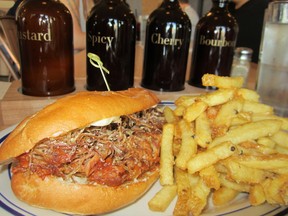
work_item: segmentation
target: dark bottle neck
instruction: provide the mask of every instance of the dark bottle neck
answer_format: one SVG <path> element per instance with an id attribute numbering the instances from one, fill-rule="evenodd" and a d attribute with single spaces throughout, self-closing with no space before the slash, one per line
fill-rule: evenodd
<path id="1" fill-rule="evenodd" d="M 228 5 L 229 1 L 227 0 L 212 0 L 213 4 L 213 8 L 219 8 L 228 9 Z"/>
<path id="2" fill-rule="evenodd" d="M 129 8 L 130 8 L 130 5 L 125 1 L 127 0 L 122 0 L 123 3 Z"/>
<path id="3" fill-rule="evenodd" d="M 110 10 L 108 11 L 114 10 L 117 8 L 115 7 L 127 8 L 131 12 L 129 4 L 124 0 L 100 0 L 97 4 L 96 3 L 92 9 L 91 9 L 90 13 L 89 17 L 90 16 L 96 12 L 94 11 L 102 11 L 103 13 L 103 10 Z M 106 15 L 109 16 L 109 14 Z"/>
<path id="4" fill-rule="evenodd" d="M 102 0 L 102 2 L 106 2 L 111 3 L 109 2 L 114 3 L 121 3 L 124 1 L 122 0 Z"/>
<path id="5" fill-rule="evenodd" d="M 161 7 L 176 8 L 174 7 L 179 8 L 180 6 L 179 1 L 177 0 L 163 0 L 163 3 L 162 1 Z"/>
<path id="6" fill-rule="evenodd" d="M 212 8 L 211 8 L 210 12 L 215 13 L 229 13 L 228 4 L 229 6 L 229 1 L 227 0 L 212 0 L 213 4 Z"/>
<path id="7" fill-rule="evenodd" d="M 102 0 L 98 3 L 101 5 L 101 4 L 110 5 L 114 5 L 123 4 L 121 3 L 125 4 L 127 3 L 123 0 Z"/>

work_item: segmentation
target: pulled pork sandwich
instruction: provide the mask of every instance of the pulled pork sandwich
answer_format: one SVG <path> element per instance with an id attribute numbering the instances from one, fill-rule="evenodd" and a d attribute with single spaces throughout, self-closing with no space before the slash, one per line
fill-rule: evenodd
<path id="1" fill-rule="evenodd" d="M 128 90 L 115 92 L 83 92 L 65 97 L 46 107 L 34 115 L 22 121 L 12 132 L 0 147 L 0 163 L 13 162 L 11 186 L 14 193 L 19 199 L 31 205 L 61 212 L 76 214 L 98 214 L 116 210 L 133 202 L 144 194 L 158 178 L 160 142 L 164 119 L 162 111 L 156 106 L 159 101 L 154 94 L 146 90 L 138 88 L 132 88 Z"/>

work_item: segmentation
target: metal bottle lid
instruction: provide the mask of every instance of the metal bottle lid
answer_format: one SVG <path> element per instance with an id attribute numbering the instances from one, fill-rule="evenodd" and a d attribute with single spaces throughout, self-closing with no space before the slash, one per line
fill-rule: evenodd
<path id="1" fill-rule="evenodd" d="M 249 48 L 245 47 L 237 47 L 234 52 L 234 57 L 235 57 L 241 60 L 246 60 L 250 61 L 253 53 L 253 50 Z"/>

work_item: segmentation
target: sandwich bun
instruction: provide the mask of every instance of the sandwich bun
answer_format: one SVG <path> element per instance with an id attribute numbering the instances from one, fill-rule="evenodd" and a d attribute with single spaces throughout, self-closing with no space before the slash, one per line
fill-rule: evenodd
<path id="1" fill-rule="evenodd" d="M 74 95 L 63 97 L 35 114 L 23 120 L 11 133 L 4 141 L 0 148 L 0 163 L 9 162 L 14 158 L 31 149 L 41 140 L 48 137 L 55 137 L 77 128 L 81 128 L 89 125 L 96 121 L 110 117 L 131 114 L 151 107 L 157 104 L 159 100 L 152 92 L 139 88 L 131 88 L 127 90 L 114 92 L 110 91 L 100 92 L 81 92 Z"/>
<path id="2" fill-rule="evenodd" d="M 32 206 L 49 209 L 69 214 L 88 215 L 100 214 L 113 211 L 130 204 L 138 200 L 153 184 L 158 178 L 158 171 L 150 172 L 141 180 L 137 182 L 122 185 L 118 187 L 111 187 L 99 185 L 76 184 L 74 183 L 66 182 L 57 178 L 51 177 L 45 178 L 44 181 L 35 174 L 28 176 L 22 173 L 18 173 L 13 176 L 11 184 L 14 194 L 21 200 Z"/>
<path id="3" fill-rule="evenodd" d="M 152 92 L 139 88 L 132 88 L 124 91 L 112 92 L 82 92 L 67 96 L 60 99 L 44 108 L 35 114 L 23 120 L 11 133 L 3 143 L 0 148 L 0 162 L 3 163 L 11 162 L 15 158 L 29 152 L 37 143 L 46 138 L 59 136 L 73 130 L 86 127 L 100 120 L 117 116 L 132 114 L 152 107 L 158 104 L 159 100 Z M 134 202 L 142 196 L 153 184 L 157 179 L 159 174 L 157 166 L 143 174 L 136 180 L 126 182 L 118 186 L 109 186 L 95 183 L 91 184 L 87 184 L 80 181 L 75 182 L 63 179 L 52 175 L 48 175 L 43 179 L 35 173 L 29 171 L 12 173 L 11 186 L 14 193 L 20 200 L 34 206 L 66 213 L 83 215 L 98 214 L 109 212 L 116 210 Z"/>

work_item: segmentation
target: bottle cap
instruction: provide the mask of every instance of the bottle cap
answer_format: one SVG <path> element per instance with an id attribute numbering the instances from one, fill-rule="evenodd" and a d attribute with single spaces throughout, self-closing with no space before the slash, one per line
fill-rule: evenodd
<path id="1" fill-rule="evenodd" d="M 242 60 L 251 60 L 252 55 L 253 51 L 252 49 L 245 47 L 237 47 L 234 52 L 234 56 Z"/>

